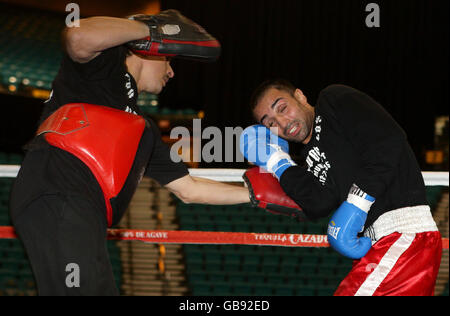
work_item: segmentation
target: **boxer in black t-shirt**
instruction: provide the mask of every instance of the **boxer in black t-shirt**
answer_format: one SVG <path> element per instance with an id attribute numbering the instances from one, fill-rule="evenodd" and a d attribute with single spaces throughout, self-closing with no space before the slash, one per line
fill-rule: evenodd
<path id="1" fill-rule="evenodd" d="M 174 75 L 169 59 L 173 57 L 183 57 L 200 60 L 214 60 L 220 51 L 219 43 L 203 29 L 174 10 L 168 10 L 154 16 L 137 16 L 127 19 L 104 17 L 94 17 L 80 20 L 80 27 L 65 28 L 63 35 L 66 51 L 59 71 L 53 83 L 51 96 L 46 102 L 37 135 L 28 146 L 28 150 L 12 190 L 11 199 L 11 214 L 16 231 L 24 244 L 35 276 L 39 295 L 118 295 L 106 247 L 107 228 L 119 222 L 142 176 L 152 177 L 186 203 L 225 204 L 245 203 L 249 201 L 248 189 L 191 177 L 184 163 L 175 163 L 171 160 L 168 146 L 163 143 L 155 123 L 143 115 L 136 103 L 139 92 L 158 94 Z M 69 286 L 66 281 L 71 263 L 79 266 L 80 280 L 79 286 Z"/>
<path id="2" fill-rule="evenodd" d="M 378 103 L 362 92 L 344 85 L 332 85 L 321 91 L 315 107 L 310 105 L 304 93 L 285 80 L 276 80 L 263 83 L 255 92 L 252 103 L 255 119 L 261 124 L 248 127 L 241 136 L 241 150 L 246 158 L 273 174 L 287 195 L 299 205 L 304 215 L 311 220 L 332 215 L 328 228 L 328 241 L 334 249 L 343 255 L 356 260 L 353 269 L 336 291 L 335 295 L 432 295 L 440 262 L 442 247 L 441 236 L 432 217 L 426 198 L 424 183 L 419 166 L 409 145 L 404 131 Z M 292 160 L 288 152 L 288 142 L 302 143 L 302 167 Z M 258 191 L 258 175 L 253 172 L 248 178 L 254 191 Z"/>

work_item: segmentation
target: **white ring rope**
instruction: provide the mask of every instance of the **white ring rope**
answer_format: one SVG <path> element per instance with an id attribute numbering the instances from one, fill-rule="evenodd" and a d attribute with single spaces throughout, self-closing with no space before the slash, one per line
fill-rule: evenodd
<path id="1" fill-rule="evenodd" d="M 203 168 L 201 169 L 189 169 L 190 174 L 191 176 L 209 179 L 221 182 L 243 182 L 242 176 L 246 170 L 242 169 L 211 169 Z M 426 186 L 449 186 L 449 172 L 422 172 Z M 17 176 L 20 166 L 18 165 L 0 165 L 0 178 L 14 178 Z"/>

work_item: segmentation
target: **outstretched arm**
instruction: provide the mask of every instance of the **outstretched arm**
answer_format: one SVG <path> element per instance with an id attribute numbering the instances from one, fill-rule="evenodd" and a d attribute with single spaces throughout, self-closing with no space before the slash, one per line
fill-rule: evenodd
<path id="1" fill-rule="evenodd" d="M 226 205 L 246 203 L 250 203 L 249 193 L 248 189 L 245 187 L 227 184 L 211 180 L 201 178 L 191 177 L 189 174 L 183 177 L 171 182 L 165 186 L 167 189 L 173 193 L 185 203 L 211 204 L 218 205 Z"/>

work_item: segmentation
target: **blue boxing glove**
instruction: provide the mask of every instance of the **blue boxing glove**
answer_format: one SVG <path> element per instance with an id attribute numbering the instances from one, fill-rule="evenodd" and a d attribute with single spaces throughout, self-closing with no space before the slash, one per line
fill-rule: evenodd
<path id="1" fill-rule="evenodd" d="M 328 226 L 328 241 L 330 244 L 336 251 L 345 256 L 354 259 L 359 259 L 365 256 L 372 246 L 371 239 L 366 237 L 358 237 L 357 234 L 363 231 L 366 219 L 371 206 L 375 201 L 375 199 L 361 190 L 358 186 L 353 185 L 348 196 L 347 201 L 344 201 L 334 214 L 331 219 Z"/>
<path id="2" fill-rule="evenodd" d="M 240 136 L 240 150 L 244 157 L 250 162 L 265 169 L 275 175 L 279 179 L 285 170 L 290 167 L 297 165 L 292 160 L 288 153 L 289 151 L 289 145 L 287 141 L 279 137 L 270 131 L 269 129 L 262 125 L 253 125 L 246 128 Z"/>

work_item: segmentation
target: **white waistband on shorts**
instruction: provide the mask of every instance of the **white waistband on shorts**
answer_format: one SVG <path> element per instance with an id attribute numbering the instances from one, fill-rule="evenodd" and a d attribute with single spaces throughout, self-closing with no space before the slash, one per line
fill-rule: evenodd
<path id="1" fill-rule="evenodd" d="M 395 232 L 402 233 L 419 233 L 431 231 L 438 231 L 437 226 L 432 216 L 429 205 L 418 205 L 420 206 L 406 207 L 390 211 L 383 214 L 369 227 L 364 231 L 364 236 L 371 238 L 373 243 L 386 236 Z"/>

